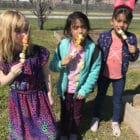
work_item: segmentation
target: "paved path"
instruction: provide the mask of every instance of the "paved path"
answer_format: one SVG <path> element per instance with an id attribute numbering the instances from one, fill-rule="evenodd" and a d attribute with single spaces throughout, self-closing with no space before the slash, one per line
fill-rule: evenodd
<path id="1" fill-rule="evenodd" d="M 111 16 L 113 16 L 109 13 L 88 13 L 88 18 L 91 19 L 111 19 Z M 58 19 L 56 18 L 61 19 L 66 19 L 69 14 L 69 12 L 64 13 L 64 12 L 62 13 L 58 12 L 60 13 L 54 12 L 53 11 L 50 15 L 49 17 L 48 15 L 48 18 L 53 19 Z M 29 18 L 38 18 L 31 13 L 29 14 L 30 13 L 25 13 L 25 16 Z M 134 15 L 133 19 L 136 20 L 140 20 L 140 14 L 134 14 Z"/>
<path id="2" fill-rule="evenodd" d="M 111 16 L 88 16 L 89 19 L 111 19 Z M 47 17 L 49 18 L 47 19 L 65 19 L 68 17 L 66 16 L 61 16 L 51 15 Z M 24 15 L 28 18 L 38 18 L 36 16 L 32 15 Z M 140 20 L 140 17 L 134 17 L 133 20 Z"/>
<path id="3" fill-rule="evenodd" d="M 112 13 L 108 13 L 104 12 L 106 13 L 100 12 L 88 12 L 88 18 L 91 19 L 110 19 L 112 15 Z M 67 11 L 64 12 L 52 11 L 50 15 L 49 17 L 48 15 L 48 18 L 53 19 L 58 19 L 56 18 L 61 19 L 66 19 L 67 17 L 71 12 L 65 12 Z M 37 18 L 33 13 L 32 11 L 20 11 L 28 18 Z M 136 20 L 140 20 L 140 14 L 138 13 L 134 13 L 134 18 L 132 19 Z M 4 11 L 5 10 L 0 10 L 0 13 Z"/>

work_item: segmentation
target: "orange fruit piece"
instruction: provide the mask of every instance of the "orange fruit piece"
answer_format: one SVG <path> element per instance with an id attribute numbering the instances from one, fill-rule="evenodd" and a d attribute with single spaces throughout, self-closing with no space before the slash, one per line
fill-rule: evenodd
<path id="1" fill-rule="evenodd" d="M 24 33 L 22 41 L 23 45 L 26 44 L 28 44 L 28 36 L 29 35 L 25 34 Z"/>

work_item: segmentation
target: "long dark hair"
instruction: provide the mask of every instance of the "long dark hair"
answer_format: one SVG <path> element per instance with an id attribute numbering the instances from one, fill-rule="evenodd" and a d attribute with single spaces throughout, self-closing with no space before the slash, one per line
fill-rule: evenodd
<path id="1" fill-rule="evenodd" d="M 64 29 L 64 35 L 68 37 L 71 37 L 71 25 L 78 19 L 85 25 L 88 31 L 90 30 L 90 24 L 88 19 L 86 15 L 79 11 L 76 11 L 74 12 L 68 16 L 67 21 L 66 19 L 66 23 Z"/>

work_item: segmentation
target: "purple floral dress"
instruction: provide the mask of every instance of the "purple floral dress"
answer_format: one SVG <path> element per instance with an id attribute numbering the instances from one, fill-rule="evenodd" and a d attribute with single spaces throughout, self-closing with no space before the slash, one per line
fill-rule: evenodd
<path id="1" fill-rule="evenodd" d="M 47 91 L 44 80 L 42 70 L 42 65 L 43 65 L 48 61 L 49 55 L 49 51 L 45 48 L 38 46 L 34 46 L 35 49 L 36 47 L 36 55 L 27 58 L 25 61 L 23 68 L 23 72 L 17 77 L 15 79 L 10 85 L 9 96 L 9 106 L 8 104 L 9 110 L 9 140 L 55 140 L 56 138 L 56 133 L 57 133 L 54 115 L 51 108 L 48 100 Z M 0 62 L 0 70 L 2 70 L 6 75 L 10 69 L 10 67 L 17 63 L 19 61 L 12 63 L 9 64 Z"/>

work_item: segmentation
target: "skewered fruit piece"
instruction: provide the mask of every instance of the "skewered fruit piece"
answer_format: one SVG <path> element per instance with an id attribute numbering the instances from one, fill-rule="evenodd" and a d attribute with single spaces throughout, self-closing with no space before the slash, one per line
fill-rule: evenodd
<path id="1" fill-rule="evenodd" d="M 80 33 L 75 41 L 75 46 L 78 47 L 84 39 L 83 35 L 81 34 Z"/>
<path id="2" fill-rule="evenodd" d="M 118 32 L 118 35 L 119 33 L 124 41 L 125 39 L 126 41 L 127 37 L 123 30 L 120 29 Z"/>
<path id="3" fill-rule="evenodd" d="M 28 45 L 28 36 L 29 35 L 25 34 L 24 33 L 22 41 L 23 45 L 23 47 L 22 51 L 19 55 L 20 59 L 20 62 L 23 63 L 25 62 L 25 55 Z"/>

